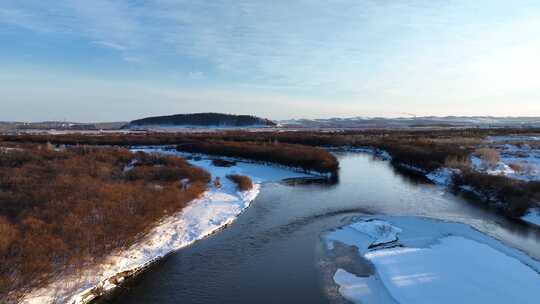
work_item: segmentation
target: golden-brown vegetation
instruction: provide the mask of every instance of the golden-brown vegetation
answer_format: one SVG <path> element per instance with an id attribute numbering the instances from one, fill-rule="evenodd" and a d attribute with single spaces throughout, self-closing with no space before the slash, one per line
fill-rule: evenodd
<path id="1" fill-rule="evenodd" d="M 396 129 L 351 130 L 326 132 L 310 131 L 288 131 L 254 132 L 240 131 L 214 132 L 190 134 L 174 133 L 121 134 L 101 136 L 99 135 L 85 136 L 74 134 L 57 136 L 47 135 L 0 136 L 2 138 L 20 142 L 51 142 L 59 144 L 143 145 L 166 145 L 191 146 L 195 152 L 209 153 L 213 150 L 218 155 L 225 150 L 219 148 L 220 143 L 231 142 L 238 147 L 259 145 L 269 147 L 276 144 L 283 148 L 288 144 L 317 147 L 371 147 L 385 150 L 391 155 L 393 164 L 406 164 L 429 171 L 442 167 L 449 167 L 461 169 L 466 177 L 467 185 L 483 189 L 503 202 L 503 205 L 535 205 L 535 183 L 517 182 L 504 177 L 497 180 L 498 185 L 507 184 L 516 191 L 523 194 L 520 202 L 516 203 L 515 195 L 508 195 L 509 191 L 503 191 L 494 187 L 489 187 L 485 181 L 495 177 L 475 172 L 470 167 L 470 156 L 480 147 L 485 146 L 484 137 L 489 136 L 520 134 L 539 134 L 540 129 L 520 128 L 489 128 L 485 129 L 475 128 L 462 129 Z M 284 163 L 290 165 L 290 159 L 302 159 L 302 153 L 295 154 L 283 153 L 290 156 Z M 483 157 L 493 164 L 498 159 L 494 152 Z M 280 160 L 270 153 L 267 158 L 260 158 L 266 162 Z M 200 144 L 193 145 L 194 142 L 208 144 L 213 147 L 206 148 Z M 236 152 L 229 156 L 242 157 Z M 337 163 L 328 167 L 333 169 L 337 168 Z M 522 207 L 506 209 L 522 210 Z M 320 163 L 325 157 L 315 160 Z M 300 161 L 295 161 L 294 167 L 298 165 Z M 528 186 L 515 186 L 523 183 Z M 535 143 L 526 143 L 534 147 Z M 520 169 L 527 171 L 526 166 Z M 516 146 L 522 142 L 514 142 Z"/>
<path id="2" fill-rule="evenodd" d="M 490 148 L 487 148 L 483 147 L 483 148 L 476 149 L 474 153 L 481 159 L 490 166 L 495 166 L 500 160 L 500 155 L 498 151 L 494 149 Z"/>
<path id="3" fill-rule="evenodd" d="M 234 182 L 237 186 L 239 191 L 247 191 L 252 189 L 253 188 L 253 184 L 251 179 L 247 176 L 240 175 L 236 174 L 230 174 L 232 175 L 227 175 L 227 178 Z"/>
<path id="4" fill-rule="evenodd" d="M 252 142 L 213 141 L 196 141 L 176 146 L 179 151 L 223 156 L 244 158 L 259 161 L 275 163 L 287 166 L 316 171 L 322 173 L 336 173 L 338 169 L 338 162 L 335 156 L 323 149 L 299 145 Z"/>
<path id="5" fill-rule="evenodd" d="M 529 208 L 536 206 L 535 204 L 540 200 L 540 182 L 529 182 L 513 179 L 503 176 L 489 175 L 468 170 L 457 176 L 455 182 L 456 186 L 464 185 L 471 186 L 478 192 L 482 194 L 487 200 L 499 203 L 505 213 L 510 216 L 517 217 L 524 215 Z"/>
<path id="6" fill-rule="evenodd" d="M 336 158 L 326 150 L 302 144 L 293 144 L 281 143 L 277 140 L 272 140 L 266 137 L 274 133 L 255 134 L 250 132 L 244 132 L 234 138 L 237 140 L 229 140 L 228 132 L 221 133 L 172 133 L 126 134 L 92 135 L 76 134 L 54 135 L 30 135 L 0 136 L 0 139 L 18 142 L 47 143 L 75 145 L 83 144 L 92 145 L 114 145 L 123 146 L 146 145 L 176 145 L 182 151 L 234 157 L 238 157 L 290 166 L 318 172 L 336 174 L 339 164 Z M 251 137 L 254 141 L 248 141 Z"/>
<path id="7" fill-rule="evenodd" d="M 463 170 L 467 170 L 470 169 L 470 160 L 468 156 L 448 156 L 445 161 L 444 166 L 444 167 Z"/>
<path id="8" fill-rule="evenodd" d="M 115 250 L 130 245 L 143 233 L 149 229 L 161 218 L 179 210 L 205 190 L 210 179 L 209 173 L 192 166 L 181 158 L 132 153 L 125 149 L 76 147 L 57 151 L 42 145 L 26 145 L 23 149 L 0 152 L 0 296 L 0 300 L 10 291 L 19 291 L 46 283 L 51 277 L 63 271 L 75 270 L 83 264 L 93 263 Z M 190 187 L 182 187 L 180 179 L 190 179 Z"/>

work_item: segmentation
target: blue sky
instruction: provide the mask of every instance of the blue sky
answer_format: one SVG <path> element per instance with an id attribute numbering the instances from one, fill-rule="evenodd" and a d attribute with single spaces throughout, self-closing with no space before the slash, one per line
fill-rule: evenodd
<path id="1" fill-rule="evenodd" d="M 128 120 L 151 115 L 209 111 L 259 115 L 276 119 L 327 117 L 430 115 L 540 116 L 540 1 L 460 0 L 395 1 L 377 0 L 288 0 L 258 1 L 234 0 L 193 1 L 181 0 L 1 0 L 0 5 L 0 120 L 51 120 L 94 121 Z"/>

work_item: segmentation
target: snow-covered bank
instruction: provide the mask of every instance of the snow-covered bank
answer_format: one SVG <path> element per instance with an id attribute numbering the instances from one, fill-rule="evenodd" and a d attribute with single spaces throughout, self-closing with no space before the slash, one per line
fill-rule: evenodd
<path id="1" fill-rule="evenodd" d="M 527 222 L 540 227 L 540 209 L 538 208 L 534 209 L 530 209 L 528 213 L 523 216 L 522 219 L 523 220 Z"/>
<path id="2" fill-rule="evenodd" d="M 118 286 L 124 279 L 145 268 L 166 255 L 205 237 L 233 222 L 242 211 L 246 209 L 259 193 L 262 182 L 277 181 L 287 178 L 309 177 L 309 175 L 280 168 L 251 163 L 239 163 L 231 167 L 214 167 L 210 159 L 198 159 L 189 161 L 194 165 L 202 167 L 211 173 L 214 178 L 219 177 L 221 181 L 221 188 L 212 187 L 200 197 L 176 214 L 163 220 L 140 241 L 124 251 L 114 253 L 101 264 L 92 268 L 82 270 L 73 275 L 65 275 L 44 288 L 33 291 L 26 295 L 21 303 L 67 303 L 74 304 L 87 303 L 96 297 Z M 235 184 L 225 177 L 229 174 L 242 174 L 250 177 L 254 183 L 253 189 L 245 192 L 238 192 Z M 153 152 L 164 153 L 161 150 L 145 149 L 145 152 Z"/>
<path id="3" fill-rule="evenodd" d="M 422 218 L 381 216 L 377 218 L 365 218 L 360 221 L 327 233 L 323 237 L 331 251 L 334 242 L 357 247 L 360 257 L 366 260 L 374 266 L 375 274 L 367 276 L 356 275 L 344 269 L 338 269 L 334 275 L 334 282 L 339 285 L 339 291 L 346 299 L 358 303 L 507 303 L 537 303 L 540 283 L 540 262 L 466 225 Z M 396 234 L 395 240 L 380 246 L 374 247 L 372 242 L 382 238 L 387 238 L 389 230 Z"/>
<path id="4" fill-rule="evenodd" d="M 459 170 L 455 169 L 445 168 L 441 168 L 426 174 L 426 177 L 434 183 L 438 185 L 445 186 L 449 186 L 452 184 L 453 178 L 455 174 L 459 174 Z"/>
<path id="5" fill-rule="evenodd" d="M 192 159 L 196 159 L 200 158 L 207 159 L 218 159 L 240 163 L 243 168 L 251 164 L 258 166 L 267 166 L 282 169 L 289 172 L 292 171 L 303 174 L 305 176 L 327 178 L 329 179 L 333 177 L 333 173 L 323 173 L 312 170 L 308 170 L 300 167 L 288 166 L 276 163 L 263 161 L 259 161 L 245 158 L 211 155 L 200 153 L 194 153 L 177 151 L 175 146 L 140 146 L 142 147 L 133 148 L 132 151 L 153 152 L 184 157 Z M 193 163 L 193 160 L 189 161 Z"/>

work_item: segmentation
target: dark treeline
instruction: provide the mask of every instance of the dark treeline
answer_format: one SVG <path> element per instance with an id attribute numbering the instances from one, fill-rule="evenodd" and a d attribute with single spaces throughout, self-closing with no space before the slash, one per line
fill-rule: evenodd
<path id="1" fill-rule="evenodd" d="M 210 180 L 210 175 L 202 169 L 191 166 L 184 159 L 139 153 L 134 154 L 125 149 L 76 147 L 68 149 L 54 150 L 51 145 L 31 145 L 25 144 L 11 149 L 1 148 L 0 153 L 0 302 L 7 297 L 8 291 L 13 298 L 28 288 L 42 286 L 56 274 L 76 270 L 93 263 L 116 250 L 130 245 L 161 218 L 178 211 L 189 202 L 204 192 Z M 189 185 L 179 182 L 183 179 L 189 179 Z"/>
<path id="2" fill-rule="evenodd" d="M 258 125 L 259 126 L 275 126 L 276 124 L 269 120 L 249 115 L 236 115 L 217 113 L 196 113 L 192 114 L 181 114 L 162 116 L 151 117 L 130 121 L 129 126 L 161 125 L 180 126 L 231 126 L 235 127 L 252 126 Z"/>

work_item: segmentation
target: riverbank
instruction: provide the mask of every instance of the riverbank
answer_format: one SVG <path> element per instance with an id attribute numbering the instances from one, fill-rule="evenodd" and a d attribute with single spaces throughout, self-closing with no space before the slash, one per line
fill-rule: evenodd
<path id="1" fill-rule="evenodd" d="M 267 182 L 279 181 L 286 178 L 295 178 L 310 177 L 310 175 L 274 167 L 251 163 L 239 163 L 230 167 L 215 167 L 210 159 L 197 158 L 188 160 L 192 165 L 203 168 L 212 174 L 213 178 L 219 177 L 222 185 L 218 188 L 213 186 L 200 198 L 192 202 L 180 212 L 164 220 L 159 224 L 139 242 L 125 251 L 119 252 L 111 256 L 101 265 L 76 276 L 68 276 L 60 279 L 45 288 L 34 291 L 27 295 L 22 303 L 52 303 L 56 301 L 67 303 L 80 304 L 87 303 L 119 286 L 126 277 L 132 276 L 168 254 L 191 244 L 225 227 L 234 221 L 251 203 L 258 195 L 262 183 Z M 253 180 L 253 187 L 250 191 L 238 192 L 235 184 L 225 177 L 230 174 L 240 174 L 248 176 Z M 174 155 L 178 152 L 155 149 L 143 149 L 146 153 L 155 152 Z"/>
<path id="2" fill-rule="evenodd" d="M 204 193 L 210 180 L 210 174 L 200 168 L 192 166 L 183 158 L 168 156 L 152 156 L 142 153 L 133 154 L 126 149 L 116 148 L 101 149 L 88 147 L 75 147 L 56 149 L 50 145 L 28 145 L 6 146 L 12 149 L 1 149 L 0 156 L 0 302 L 18 302 L 21 296 L 31 290 L 47 285 L 63 274 L 89 267 L 101 261 L 112 253 L 124 249 L 139 240 L 141 234 L 147 232 L 160 220 L 177 212 Z M 185 180 L 188 185 L 182 186 L 180 180 Z"/>
<path id="3" fill-rule="evenodd" d="M 483 162 L 475 156 L 471 156 L 469 160 L 462 161 L 460 168 L 456 168 L 450 167 L 451 163 L 444 163 L 449 166 L 444 166 L 431 171 L 421 167 L 402 162 L 393 158 L 392 154 L 384 150 L 379 148 L 369 147 L 349 147 L 333 148 L 333 150 L 357 153 L 365 153 L 384 161 L 388 161 L 395 167 L 423 177 L 427 180 L 437 185 L 450 189 L 466 192 L 473 194 L 480 199 L 496 207 L 508 216 L 531 224 L 540 227 L 539 204 L 536 202 L 538 194 L 536 188 L 538 184 L 536 180 L 537 176 L 528 181 L 508 176 L 492 174 L 476 170 L 474 165 Z"/>

